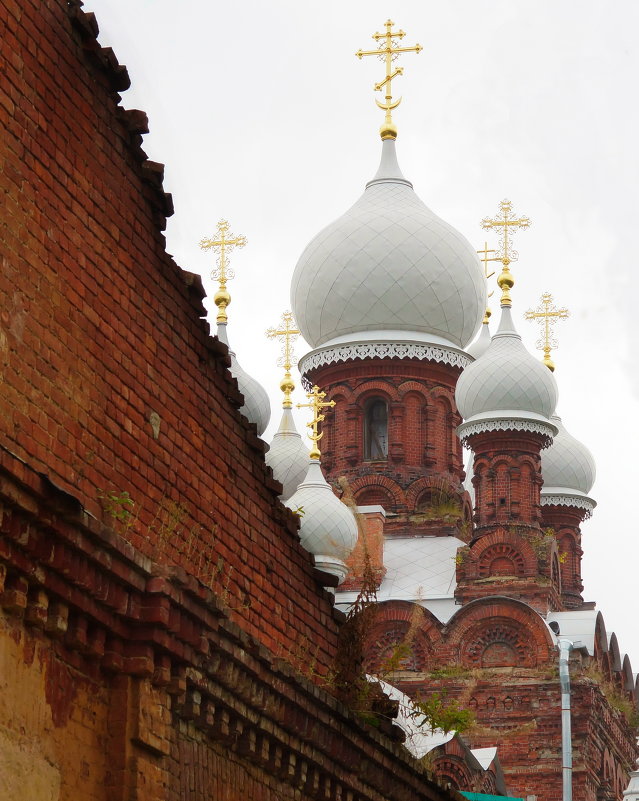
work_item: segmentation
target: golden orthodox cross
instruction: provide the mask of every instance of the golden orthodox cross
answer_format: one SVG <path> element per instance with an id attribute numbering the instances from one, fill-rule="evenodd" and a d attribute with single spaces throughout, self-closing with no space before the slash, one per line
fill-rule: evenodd
<path id="1" fill-rule="evenodd" d="M 512 210 L 512 203 L 506 199 L 500 202 L 500 214 L 494 219 L 487 217 L 481 221 L 481 226 L 486 230 L 496 229 L 499 234 L 499 248 L 497 256 L 502 263 L 502 271 L 498 279 L 498 284 L 502 291 L 501 306 L 511 306 L 510 290 L 515 283 L 510 273 L 509 266 L 511 262 L 517 259 L 518 253 L 512 249 L 510 238 L 512 234 L 519 229 L 527 229 L 531 223 L 530 219 L 524 216 L 517 218 Z"/>
<path id="2" fill-rule="evenodd" d="M 292 343 L 296 341 L 297 337 L 300 333 L 296 326 L 292 313 L 288 311 L 282 315 L 279 329 L 273 328 L 269 328 L 266 332 L 267 338 L 282 338 L 282 354 L 278 361 L 278 366 L 284 367 L 285 375 L 279 386 L 284 393 L 283 408 L 292 408 L 291 394 L 295 387 L 290 372 L 292 365 L 298 362 L 293 356 L 292 349 Z"/>
<path id="3" fill-rule="evenodd" d="M 385 103 L 375 100 L 379 108 L 385 111 L 385 121 L 380 130 L 382 139 L 395 139 L 397 135 L 397 130 L 392 121 L 391 111 L 401 103 L 402 97 L 395 101 L 392 100 L 392 80 L 403 74 L 403 67 L 397 67 L 393 72 L 393 63 L 400 53 L 414 52 L 418 53 L 424 48 L 418 44 L 411 47 L 401 47 L 393 40 L 402 40 L 406 34 L 402 29 L 396 32 L 392 30 L 394 24 L 390 19 L 385 23 L 386 33 L 375 32 L 372 37 L 379 44 L 378 49 L 366 51 L 360 49 L 355 54 L 360 60 L 364 56 L 376 56 L 385 61 L 386 69 L 386 77 L 381 82 L 374 84 L 375 91 L 380 91 L 386 86 Z"/>
<path id="4" fill-rule="evenodd" d="M 228 266 L 228 255 L 235 247 L 242 248 L 247 244 L 246 237 L 239 235 L 229 234 L 229 222 L 223 219 L 217 223 L 217 238 L 203 238 L 198 245 L 204 250 L 212 249 L 218 252 L 216 266 L 211 275 L 211 279 L 219 281 L 219 288 L 214 297 L 214 302 L 218 308 L 217 323 L 227 323 L 226 309 L 232 300 L 226 288 L 226 282 L 234 277 L 234 272 Z"/>
<path id="5" fill-rule="evenodd" d="M 313 431 L 308 436 L 314 444 L 309 455 L 311 459 L 320 459 L 321 454 L 317 444 L 323 435 L 323 432 L 318 433 L 318 425 L 325 420 L 325 415 L 321 413 L 322 408 L 331 407 L 335 407 L 335 400 L 324 402 L 327 393 L 321 391 L 316 384 L 310 393 L 306 394 L 310 402 L 306 404 L 297 404 L 297 408 L 311 408 L 313 411 L 313 420 L 305 425 Z"/>
<path id="6" fill-rule="evenodd" d="M 484 271 L 486 282 L 495 274 L 495 271 L 489 272 L 488 262 L 497 261 L 501 261 L 500 257 L 489 257 L 488 254 L 497 252 L 493 249 L 488 249 L 488 244 L 486 241 L 483 250 L 478 250 L 477 253 L 482 256 L 481 260 L 484 265 Z M 491 314 L 491 309 L 486 307 L 483 323 L 487 324 Z M 494 294 L 494 290 L 486 294 L 488 300 Z"/>
<path id="7" fill-rule="evenodd" d="M 550 357 L 551 349 L 559 347 L 551 327 L 556 320 L 569 317 L 569 310 L 565 308 L 557 309 L 553 304 L 553 299 L 551 294 L 547 292 L 542 294 L 540 305 L 534 310 L 529 310 L 525 312 L 525 319 L 530 320 L 535 320 L 543 326 L 543 330 L 542 335 L 536 344 L 536 347 L 544 351 L 543 363 L 553 372 L 555 368 L 554 363 Z"/>

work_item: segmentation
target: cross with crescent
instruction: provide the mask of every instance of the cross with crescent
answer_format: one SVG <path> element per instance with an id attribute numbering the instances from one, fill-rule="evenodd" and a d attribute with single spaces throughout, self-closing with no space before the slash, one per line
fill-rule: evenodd
<path id="1" fill-rule="evenodd" d="M 297 328 L 291 311 L 286 311 L 282 316 L 279 329 L 271 327 L 266 332 L 267 337 L 271 339 L 276 338 L 282 338 L 282 354 L 278 361 L 278 366 L 284 367 L 285 375 L 279 386 L 284 393 L 283 408 L 292 408 L 291 394 L 295 387 L 290 372 L 292 365 L 298 362 L 293 356 L 292 349 L 292 343 L 295 342 L 300 332 Z"/>
<path id="2" fill-rule="evenodd" d="M 496 260 L 502 261 L 502 270 L 497 282 L 502 291 L 501 306 L 511 306 L 510 290 L 515 283 L 509 269 L 510 263 L 518 258 L 518 253 L 512 249 L 510 238 L 512 234 L 519 229 L 527 229 L 531 223 L 530 219 L 524 216 L 517 218 L 512 210 L 512 204 L 508 199 L 500 202 L 500 212 L 494 220 L 487 216 L 481 222 L 482 228 L 486 230 L 496 229 L 499 234 L 499 247 Z"/>
<path id="3" fill-rule="evenodd" d="M 386 77 L 381 82 L 374 84 L 375 91 L 380 91 L 386 86 L 385 103 L 375 100 L 379 108 L 385 111 L 385 121 L 380 130 L 381 139 L 395 139 L 398 131 L 392 121 L 391 111 L 401 103 L 402 97 L 395 101 L 392 100 L 392 80 L 403 74 L 403 67 L 398 67 L 393 71 L 392 65 L 400 53 L 414 52 L 418 53 L 424 48 L 419 44 L 409 47 L 399 47 L 394 40 L 402 40 L 406 34 L 402 29 L 396 32 L 392 30 L 394 23 L 389 19 L 385 23 L 386 33 L 375 32 L 372 37 L 379 45 L 378 49 L 365 51 L 360 49 L 355 54 L 360 60 L 364 56 L 376 56 L 385 61 L 386 69 Z"/>
<path id="4" fill-rule="evenodd" d="M 212 249 L 218 252 L 216 268 L 211 272 L 211 279 L 219 281 L 219 289 L 214 297 L 214 301 L 218 308 L 217 323 L 227 323 L 226 309 L 232 300 L 226 288 L 226 282 L 234 277 L 234 272 L 228 266 L 228 255 L 235 247 L 242 248 L 247 244 L 246 236 L 229 234 L 229 222 L 223 219 L 217 223 L 217 238 L 203 238 L 199 244 L 201 249 L 206 250 Z"/>
<path id="5" fill-rule="evenodd" d="M 544 351 L 543 363 L 553 372 L 555 368 L 554 363 L 550 357 L 551 349 L 558 347 L 552 328 L 553 322 L 559 319 L 564 319 L 569 317 L 569 310 L 565 308 L 557 309 L 553 304 L 553 299 L 550 293 L 546 292 L 541 295 L 541 302 L 536 310 L 529 310 L 525 312 L 525 319 L 530 320 L 535 320 L 543 326 L 543 332 L 541 338 L 536 342 L 536 347 Z"/>
<path id="6" fill-rule="evenodd" d="M 309 408 L 313 410 L 313 420 L 306 424 L 308 428 L 312 429 L 312 433 L 308 435 L 311 440 L 314 444 L 309 454 L 311 459 L 320 459 L 321 454 L 317 444 L 323 435 L 323 432 L 318 433 L 318 425 L 325 420 L 325 415 L 321 413 L 322 408 L 333 407 L 336 405 L 334 400 L 323 402 L 326 396 L 325 392 L 320 391 L 319 387 L 315 385 L 310 393 L 306 394 L 310 402 L 306 404 L 297 404 L 297 408 Z"/>

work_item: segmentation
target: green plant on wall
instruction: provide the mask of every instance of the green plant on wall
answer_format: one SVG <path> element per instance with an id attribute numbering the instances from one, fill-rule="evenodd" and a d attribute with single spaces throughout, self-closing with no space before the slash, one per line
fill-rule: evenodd
<path id="1" fill-rule="evenodd" d="M 446 733 L 453 731 L 462 732 L 470 728 L 475 722 L 474 715 L 471 710 L 461 707 L 458 701 L 454 699 L 445 701 L 445 693 L 434 692 L 425 700 L 419 700 L 415 702 L 418 712 L 426 716 L 420 725 L 429 727 L 432 733 L 438 729 Z"/>
<path id="2" fill-rule="evenodd" d="M 103 509 L 106 514 L 119 524 L 119 528 L 126 530 L 134 524 L 134 509 L 135 505 L 128 492 L 124 491 L 108 490 L 98 490 L 97 496 Z"/>

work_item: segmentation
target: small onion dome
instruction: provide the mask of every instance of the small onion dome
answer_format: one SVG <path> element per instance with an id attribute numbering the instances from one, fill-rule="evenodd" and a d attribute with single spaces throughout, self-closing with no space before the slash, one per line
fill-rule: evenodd
<path id="1" fill-rule="evenodd" d="M 550 418 L 556 407 L 558 392 L 556 382 L 551 371 L 527 351 L 514 327 L 509 306 L 503 306 L 500 325 L 488 348 L 478 359 L 463 370 L 456 387 L 456 404 L 465 421 L 459 429 L 460 436 L 496 429 L 532 430 L 549 435 L 554 434 L 556 429 Z"/>
<path id="2" fill-rule="evenodd" d="M 338 577 L 339 584 L 343 581 L 348 571 L 345 560 L 354 548 L 358 538 L 358 529 L 356 521 L 350 509 L 335 496 L 324 477 L 318 460 L 311 459 L 305 479 L 299 486 L 297 490 L 286 502 L 287 507 L 301 512 L 299 534 L 302 545 L 314 555 L 316 565 L 322 570 Z"/>
<path id="3" fill-rule="evenodd" d="M 229 348 L 229 353 L 231 360 L 231 372 L 237 382 L 239 390 L 244 397 L 244 404 L 239 410 L 250 422 L 256 425 L 258 435 L 262 435 L 267 428 L 270 418 L 271 412 L 269 398 L 264 388 L 241 367 L 234 352 L 229 345 L 226 329 L 226 323 L 218 323 L 217 334 L 220 341 L 224 342 Z"/>
<path id="4" fill-rule="evenodd" d="M 283 491 L 280 497 L 284 502 L 293 495 L 304 478 L 308 468 L 309 452 L 295 426 L 291 409 L 284 407 L 279 429 L 275 434 L 270 445 L 270 449 L 266 455 L 266 462 L 271 468 L 276 479 L 282 483 Z"/>
<path id="5" fill-rule="evenodd" d="M 465 478 L 463 484 L 464 489 L 469 493 L 473 507 L 475 506 L 475 491 L 473 483 L 474 473 L 474 458 L 471 452 L 468 458 L 465 470 Z"/>
<path id="6" fill-rule="evenodd" d="M 473 339 L 478 330 L 485 307 L 486 293 L 482 268 L 475 250 L 463 236 L 424 205 L 402 174 L 397 162 L 394 139 L 383 141 L 380 168 L 358 201 L 341 217 L 316 235 L 301 255 L 292 278 L 291 302 L 299 330 L 313 349 L 339 338 L 340 342 L 358 341 L 358 334 L 368 331 L 421 332 L 426 341 L 463 348 Z"/>
<path id="7" fill-rule="evenodd" d="M 476 360 L 486 352 L 491 342 L 491 337 L 488 320 L 484 319 L 479 336 L 478 336 L 473 343 L 466 348 L 466 352 Z"/>
<path id="8" fill-rule="evenodd" d="M 563 425 L 560 417 L 554 415 L 551 419 L 558 429 L 558 433 L 554 438 L 552 446 L 542 453 L 541 465 L 544 484 L 542 490 L 542 504 L 548 505 L 554 502 L 564 505 L 573 505 L 589 507 L 589 511 L 595 506 L 595 502 L 587 497 L 594 483 L 596 474 L 594 458 L 588 449 L 568 432 Z"/>
<path id="9" fill-rule="evenodd" d="M 623 793 L 623 797 L 624 801 L 639 801 L 639 771 L 635 770 L 630 772 L 630 780 L 628 786 Z"/>

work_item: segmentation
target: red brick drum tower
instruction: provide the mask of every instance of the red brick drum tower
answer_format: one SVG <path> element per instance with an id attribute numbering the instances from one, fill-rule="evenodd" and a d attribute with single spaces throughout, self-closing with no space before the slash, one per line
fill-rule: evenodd
<path id="1" fill-rule="evenodd" d="M 495 220 L 484 220 L 484 227 L 500 231 L 502 314 L 499 329 L 491 341 L 487 324 L 470 354 L 466 349 L 478 331 L 486 306 L 484 275 L 475 250 L 465 238 L 423 204 L 399 168 L 395 151 L 396 128 L 386 120 L 382 127 L 382 156 L 379 170 L 355 205 L 313 239 L 301 256 L 292 279 L 291 302 L 299 330 L 313 349 L 298 363 L 306 386 L 318 385 L 337 405 L 324 424 L 323 468 L 337 491 L 353 498 L 365 519 L 364 531 L 348 563 L 352 570 L 336 592 L 337 605 L 346 610 L 355 601 L 361 580 L 365 539 L 378 581 L 378 613 L 366 643 L 368 668 L 378 671 L 401 644 L 409 645 L 390 679 L 408 695 L 426 697 L 442 692 L 475 714 L 476 725 L 464 735 L 472 748 L 497 748 L 510 794 L 558 800 L 562 792 L 561 694 L 557 673 L 559 638 L 571 640 L 572 732 L 575 798 L 584 801 L 619 799 L 637 755 L 635 733 L 637 693 L 627 658 L 622 660 L 614 637 L 608 639 L 601 616 L 581 600 L 579 525 L 595 505 L 588 496 L 595 473 L 586 451 L 566 435 L 554 415 L 558 393 L 552 372 L 525 350 L 511 318 L 510 235 L 529 224 L 504 201 Z M 450 752 L 432 758 L 434 767 L 454 788 L 490 792 L 489 785 L 478 785 L 461 755 Z M 472 483 L 463 483 L 462 442 L 473 450 Z M 576 473 L 569 468 L 577 451 L 584 462 Z"/>

